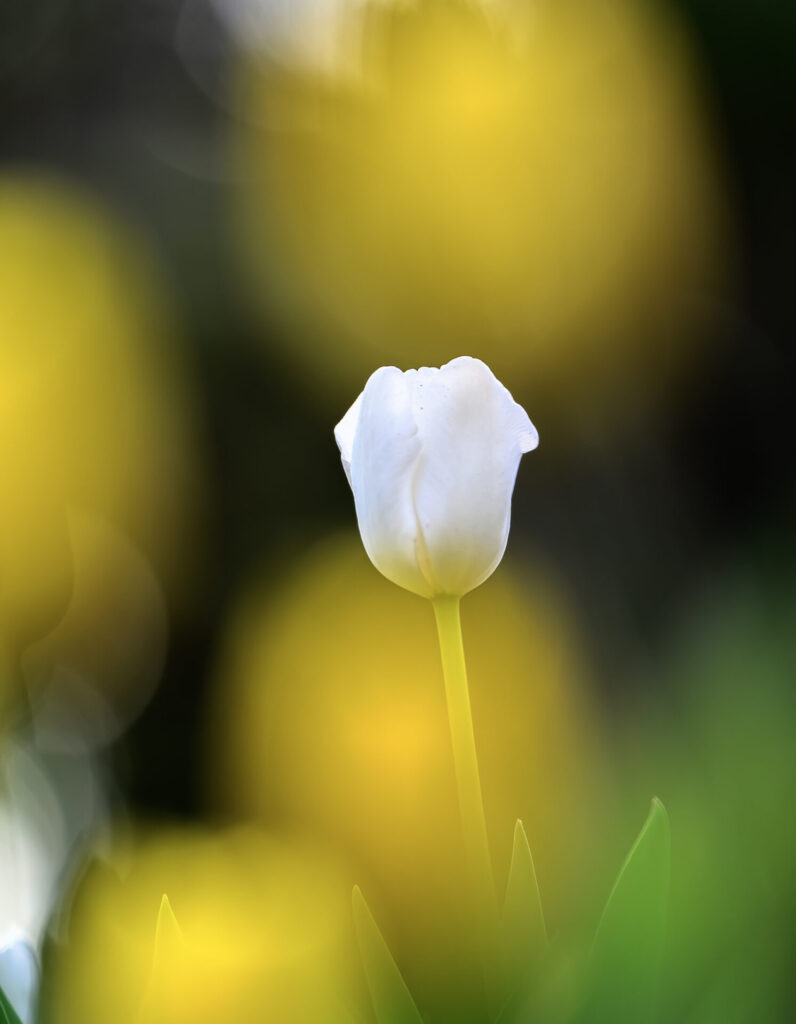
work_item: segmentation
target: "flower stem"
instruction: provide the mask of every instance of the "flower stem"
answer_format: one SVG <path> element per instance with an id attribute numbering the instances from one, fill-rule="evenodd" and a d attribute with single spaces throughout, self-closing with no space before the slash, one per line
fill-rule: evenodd
<path id="1" fill-rule="evenodd" d="M 498 909 L 490 855 L 476 750 L 460 622 L 460 598 L 444 595 L 433 600 L 441 653 L 449 721 L 468 876 L 480 946 L 488 1001 L 493 1005 L 500 995 L 497 959 L 498 953 Z"/>

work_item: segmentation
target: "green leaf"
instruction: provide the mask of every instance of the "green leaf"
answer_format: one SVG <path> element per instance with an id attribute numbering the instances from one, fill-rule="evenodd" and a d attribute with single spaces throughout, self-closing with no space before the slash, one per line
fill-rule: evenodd
<path id="1" fill-rule="evenodd" d="M 503 912 L 503 932 L 507 948 L 522 966 L 529 968 L 547 947 L 548 943 L 541 901 L 533 859 L 522 821 L 518 819 L 515 826 L 512 853 Z"/>
<path id="2" fill-rule="evenodd" d="M 538 885 L 532 855 L 522 821 L 518 819 L 515 824 L 512 853 L 503 911 L 502 937 L 503 978 L 507 1003 L 503 1016 L 507 1018 L 518 997 L 528 986 L 539 969 L 548 946 L 548 942 Z"/>
<path id="3" fill-rule="evenodd" d="M 582 1024 L 640 1024 L 653 1018 L 664 935 L 668 898 L 670 867 L 670 834 L 668 816 L 662 803 L 655 797 L 646 822 L 628 856 L 608 900 L 598 927 L 591 952 L 583 1011 L 579 1018 Z"/>
<path id="4" fill-rule="evenodd" d="M 175 964 L 179 963 L 184 953 L 184 938 L 167 895 L 163 894 L 159 908 L 155 935 L 153 961 L 149 985 L 149 994 L 156 993 L 169 986 L 170 976 L 174 970 Z"/>
<path id="5" fill-rule="evenodd" d="M 185 952 L 185 945 L 182 933 L 168 898 L 164 893 L 160 903 L 155 933 L 152 963 L 149 980 L 143 995 L 139 1019 L 161 1019 L 157 1008 L 165 1004 L 169 993 L 173 991 L 175 966 L 181 962 Z"/>
<path id="6" fill-rule="evenodd" d="M 353 889 L 353 915 L 358 944 L 372 1003 L 378 1024 L 423 1024 L 420 1014 L 380 931 L 358 886 Z"/>
<path id="7" fill-rule="evenodd" d="M 184 945 L 184 938 L 171 906 L 168 896 L 164 893 L 160 903 L 156 928 L 155 943 L 155 960 L 157 961 L 159 957 L 166 958 L 183 949 Z"/>
<path id="8" fill-rule="evenodd" d="M 0 1024 L 21 1024 L 20 1020 L 4 992 L 0 987 Z"/>

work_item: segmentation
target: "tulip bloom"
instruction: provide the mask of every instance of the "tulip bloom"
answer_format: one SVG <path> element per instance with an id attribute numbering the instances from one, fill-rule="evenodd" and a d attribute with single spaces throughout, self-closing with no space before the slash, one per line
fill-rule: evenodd
<path id="1" fill-rule="evenodd" d="M 490 576 L 503 556 L 509 532 L 511 499 L 520 457 L 538 445 L 538 434 L 527 414 L 482 361 L 462 356 L 440 367 L 404 371 L 385 366 L 372 373 L 364 390 L 334 430 L 354 498 L 361 537 L 372 563 L 391 581 L 423 597 L 434 598 L 440 595 L 463 596 Z"/>
<path id="2" fill-rule="evenodd" d="M 538 434 L 528 416 L 482 361 L 462 356 L 437 369 L 425 368 L 403 372 L 394 367 L 383 367 L 371 375 L 364 390 L 334 431 L 354 498 L 361 537 L 371 561 L 389 580 L 432 601 L 437 623 L 475 929 L 480 938 L 487 997 L 494 1014 L 502 1007 L 501 969 L 498 963 L 499 919 L 480 782 L 461 633 L 459 599 L 490 576 L 503 556 L 509 532 L 511 498 L 521 455 L 538 446 Z"/>

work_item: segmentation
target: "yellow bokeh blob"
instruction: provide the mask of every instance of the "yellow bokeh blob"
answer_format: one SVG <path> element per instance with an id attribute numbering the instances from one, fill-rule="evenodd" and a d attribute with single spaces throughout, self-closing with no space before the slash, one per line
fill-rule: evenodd
<path id="1" fill-rule="evenodd" d="M 174 322 L 151 254 L 138 236 L 121 224 L 97 201 L 59 180 L 20 172 L 0 177 L 0 571 L 0 633 L 11 648 L 23 646 L 53 625 L 68 599 L 71 582 L 71 554 L 65 517 L 68 506 L 90 509 L 129 533 L 165 584 L 179 590 L 198 517 L 198 479 L 189 385 L 174 342 Z"/>
<path id="2" fill-rule="evenodd" d="M 121 532 L 96 516 L 70 510 L 67 520 L 73 567 L 69 604 L 55 628 L 26 651 L 22 661 L 37 722 L 37 733 L 50 732 L 49 741 L 83 749 L 104 745 L 116 739 L 145 706 L 161 676 L 165 660 L 168 632 L 168 614 L 162 591 L 148 562 Z"/>
<path id="3" fill-rule="evenodd" d="M 482 357 L 519 393 L 550 404 L 547 420 L 599 402 L 615 417 L 649 401 L 680 366 L 700 334 L 709 297 L 718 297 L 726 268 L 727 240 L 723 186 L 693 54 L 673 11 L 625 0 L 544 0 L 531 4 L 481 4 L 466 0 L 366 4 L 361 27 L 357 78 L 290 73 L 247 55 L 240 72 L 238 98 L 243 115 L 234 153 L 242 175 L 236 224 L 257 299 L 302 327 L 283 335 L 304 377 L 347 398 L 378 364 L 436 365 L 463 353 Z"/>
<path id="4" fill-rule="evenodd" d="M 342 1024 L 345 1005 L 350 1002 L 349 894 L 336 868 L 304 846 L 247 829 L 215 832 L 172 828 L 140 836 L 130 847 L 114 854 L 110 865 L 94 865 L 78 889 L 70 913 L 68 939 L 52 963 L 49 1013 L 54 1024 L 210 1024 L 221 1020 L 234 1024 L 271 1020 L 286 1024 Z M 165 892 L 176 922 L 172 935 L 166 934 L 157 914 Z"/>
<path id="5" fill-rule="evenodd" d="M 355 868 L 355 876 L 384 928 L 414 992 L 441 1013 L 451 1011 L 451 999 L 464 1004 L 479 985 L 479 968 L 472 966 L 463 853 L 441 667 L 431 604 L 386 582 L 368 561 L 356 536 L 333 539 L 310 553 L 287 582 L 255 592 L 242 602 L 230 625 L 208 719 L 208 779 L 219 806 L 242 815 L 290 824 L 334 842 Z M 577 636 L 566 607 L 539 570 L 513 577 L 506 568 L 463 601 L 463 625 L 476 735 L 498 893 L 504 888 L 515 819 L 522 818 L 531 841 L 550 927 L 557 929 L 578 906 L 586 872 L 600 872 L 592 829 L 604 789 L 600 744 L 585 690 Z"/>

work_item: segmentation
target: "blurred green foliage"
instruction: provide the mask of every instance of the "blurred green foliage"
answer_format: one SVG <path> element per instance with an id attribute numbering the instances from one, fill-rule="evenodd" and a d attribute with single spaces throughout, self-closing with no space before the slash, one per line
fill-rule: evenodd
<path id="1" fill-rule="evenodd" d="M 747 553 L 686 610 L 672 639 L 659 685 L 644 709 L 628 717 L 623 761 L 625 782 L 636 795 L 653 777 L 677 825 L 673 839 L 672 901 L 661 1019 L 701 1024 L 739 1024 L 746 1021 L 782 1021 L 788 1019 L 795 999 L 791 965 L 796 919 L 796 814 L 796 760 L 793 741 L 796 734 L 796 646 L 793 641 L 796 618 L 792 542 L 772 539 L 752 554 Z"/>
<path id="2" fill-rule="evenodd" d="M 11 1005 L 4 992 L 0 988 L 0 1024 L 21 1024 L 19 1018 Z"/>

